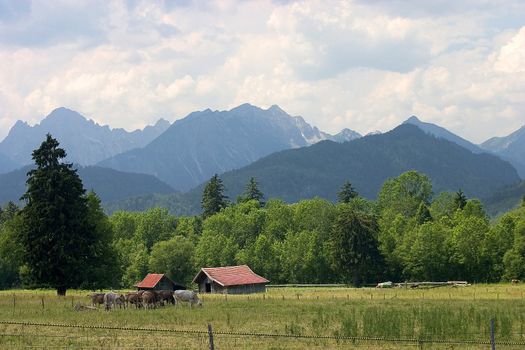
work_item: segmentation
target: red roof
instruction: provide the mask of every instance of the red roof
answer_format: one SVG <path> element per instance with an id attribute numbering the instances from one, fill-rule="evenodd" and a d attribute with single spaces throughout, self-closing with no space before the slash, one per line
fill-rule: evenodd
<path id="1" fill-rule="evenodd" d="M 195 282 L 201 273 L 206 274 L 209 278 L 222 286 L 230 286 L 252 284 L 256 284 L 269 283 L 268 280 L 256 274 L 246 265 L 242 265 L 240 266 L 234 266 L 211 268 L 202 268 L 201 270 L 194 279 L 193 282 Z"/>
<path id="2" fill-rule="evenodd" d="M 141 282 L 135 285 L 135 287 L 142 288 L 154 288 L 157 284 L 164 276 L 164 274 L 148 274 Z"/>

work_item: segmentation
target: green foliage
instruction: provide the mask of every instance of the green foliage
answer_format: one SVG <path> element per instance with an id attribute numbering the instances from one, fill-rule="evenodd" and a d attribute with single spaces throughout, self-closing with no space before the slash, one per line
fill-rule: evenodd
<path id="1" fill-rule="evenodd" d="M 416 214 L 416 220 L 419 225 L 420 225 L 432 220 L 432 217 L 430 211 L 428 207 L 425 203 L 421 202 L 421 203 Z"/>
<path id="2" fill-rule="evenodd" d="M 120 285 L 121 271 L 119 267 L 117 254 L 112 245 L 113 239 L 113 230 L 108 218 L 102 210 L 100 200 L 94 192 L 89 192 L 87 196 L 87 219 L 93 231 L 94 237 L 92 247 L 91 261 L 88 262 L 85 273 L 85 280 L 81 286 L 82 288 L 91 289 L 100 289 L 108 287 L 117 287 Z"/>
<path id="3" fill-rule="evenodd" d="M 20 215 L 17 215 L 0 226 L 0 289 L 12 288 L 21 285 L 19 271 L 23 263 L 23 248 L 17 238 L 18 231 L 20 231 L 23 223 Z"/>
<path id="4" fill-rule="evenodd" d="M 169 239 L 173 236 L 176 226 L 176 219 L 170 215 L 167 209 L 159 208 L 152 208 L 138 216 L 137 226 L 135 236 L 134 238 L 144 244 L 149 251 L 153 245 L 157 242 Z"/>
<path id="5" fill-rule="evenodd" d="M 345 282 L 351 282 L 358 287 L 364 282 L 373 280 L 380 268 L 382 258 L 379 252 L 377 238 L 379 228 L 377 223 L 374 218 L 366 214 L 352 210 L 343 204 L 339 206 L 337 216 L 335 221 L 331 239 L 333 259 L 334 263 Z"/>
<path id="6" fill-rule="evenodd" d="M 458 192 L 456 192 L 454 199 L 454 204 L 457 210 L 458 209 L 463 209 L 467 203 L 467 199 L 465 195 L 461 189 L 459 189 Z"/>
<path id="7" fill-rule="evenodd" d="M 340 203 L 349 203 L 350 201 L 358 196 L 358 194 L 355 190 L 352 185 L 349 181 L 345 181 L 341 189 L 338 193 L 338 199 Z"/>
<path id="8" fill-rule="evenodd" d="M 222 181 L 216 173 L 206 185 L 204 189 L 202 197 L 201 204 L 203 211 L 203 217 L 208 217 L 219 212 L 219 211 L 227 206 L 227 199 L 228 197 L 224 195 L 224 186 Z"/>
<path id="9" fill-rule="evenodd" d="M 175 236 L 169 240 L 156 243 L 153 247 L 149 259 L 149 271 L 155 273 L 164 273 L 171 279 L 179 283 L 190 284 L 195 273 L 193 262 L 194 243 L 189 239 L 181 236 Z"/>

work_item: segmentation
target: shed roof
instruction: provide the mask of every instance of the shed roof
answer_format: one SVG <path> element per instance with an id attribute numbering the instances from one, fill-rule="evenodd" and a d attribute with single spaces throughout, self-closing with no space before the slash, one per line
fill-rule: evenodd
<path id="1" fill-rule="evenodd" d="M 270 281 L 256 274 L 246 265 L 241 265 L 239 266 L 233 266 L 209 268 L 202 268 L 192 282 L 196 282 L 202 274 L 204 274 L 217 283 L 224 287 L 231 286 L 251 284 L 266 284 Z"/>
<path id="2" fill-rule="evenodd" d="M 145 278 L 140 282 L 135 285 L 135 287 L 142 288 L 154 288 L 160 281 L 165 275 L 163 274 L 159 274 L 149 273 L 151 274 L 147 274 Z"/>

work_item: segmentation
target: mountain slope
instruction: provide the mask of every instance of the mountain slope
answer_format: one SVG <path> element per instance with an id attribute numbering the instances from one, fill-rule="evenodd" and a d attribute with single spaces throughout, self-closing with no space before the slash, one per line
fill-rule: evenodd
<path id="1" fill-rule="evenodd" d="M 214 174 L 242 167 L 264 156 L 280 150 L 307 146 L 332 136 L 311 126 L 300 117 L 292 117 L 277 106 L 273 106 L 266 110 L 248 104 L 244 104 L 229 111 L 212 111 L 208 109 L 200 112 L 193 112 L 183 119 L 176 121 L 168 130 L 142 149 L 136 149 L 102 161 L 99 165 L 125 171 L 148 173 L 156 176 L 178 190 L 187 190 L 205 181 Z"/>
<path id="2" fill-rule="evenodd" d="M 121 200 L 130 197 L 141 196 L 154 193 L 165 194 L 173 193 L 174 191 L 171 187 L 151 175 L 137 174 L 133 174 L 95 166 L 79 167 L 78 173 L 82 180 L 86 190 L 94 190 L 103 202 Z M 0 174 L 0 204 L 10 201 L 18 201 L 25 191 L 26 174 L 31 169 L 31 165 L 5 174 Z"/>
<path id="3" fill-rule="evenodd" d="M 59 140 L 61 146 L 67 150 L 68 156 L 68 161 L 84 165 L 92 165 L 104 159 L 131 149 L 144 146 L 159 135 L 169 127 L 169 122 L 160 119 L 154 126 L 149 126 L 141 130 L 128 132 L 123 129 L 111 129 L 107 126 L 101 126 L 74 111 L 64 108 L 58 108 L 51 112 L 41 123 L 31 127 L 25 122 L 19 121 L 13 126 L 8 135 L 0 144 L 0 153 L 8 157 L 17 163 L 24 165 L 31 164 L 31 152 L 37 148 L 44 139 L 46 134 L 50 133 Z"/>
<path id="4" fill-rule="evenodd" d="M 414 125 L 418 127 L 422 130 L 436 137 L 444 139 L 457 144 L 469 150 L 474 153 L 482 153 L 483 151 L 480 147 L 461 137 L 451 132 L 444 128 L 434 124 L 430 123 L 423 122 L 416 117 L 417 116 L 412 116 L 402 124 L 409 124 Z"/>
<path id="5" fill-rule="evenodd" d="M 13 161 L 8 157 L 6 155 L 0 154 L 0 174 L 8 172 L 19 167 L 20 165 Z"/>
<path id="6" fill-rule="evenodd" d="M 525 178 L 525 125 L 519 129 L 506 137 L 495 137 L 488 140 L 481 144 L 482 148 L 510 161 L 515 167 L 522 178 Z"/>
<path id="7" fill-rule="evenodd" d="M 490 216 L 495 217 L 510 210 L 515 208 L 520 205 L 525 197 L 525 180 L 517 184 L 504 187 L 496 191 L 482 200 L 485 205 L 487 212 Z"/>
<path id="8" fill-rule="evenodd" d="M 281 198 L 289 203 L 317 196 L 331 200 L 336 200 L 336 195 L 344 181 L 350 181 L 361 195 L 371 199 L 375 198 L 385 180 L 399 175 L 407 170 L 417 170 L 428 175 L 432 181 L 435 193 L 445 190 L 454 191 L 461 189 L 470 197 L 486 197 L 500 187 L 514 184 L 520 181 L 515 169 L 507 162 L 489 154 L 475 154 L 456 144 L 428 134 L 413 125 L 402 125 L 385 134 L 365 136 L 359 139 L 341 144 L 329 141 L 324 141 L 306 148 L 287 150 L 269 155 L 243 168 L 225 173 L 219 176 L 223 179 L 229 197 L 233 199 L 240 194 L 251 177 L 256 177 L 266 198 Z M 164 196 L 159 204 L 168 205 L 175 214 L 179 208 L 200 208 L 199 203 L 204 185 L 202 184 L 182 196 L 170 200 L 170 195 Z M 113 203 L 112 209 L 146 209 L 150 206 L 154 206 L 155 201 L 151 198 L 135 198 L 125 202 Z"/>

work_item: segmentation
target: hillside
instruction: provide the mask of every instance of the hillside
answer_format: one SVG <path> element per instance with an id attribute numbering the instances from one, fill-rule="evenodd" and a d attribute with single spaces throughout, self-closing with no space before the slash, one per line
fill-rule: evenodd
<path id="1" fill-rule="evenodd" d="M 265 110 L 248 104 L 244 104 L 229 111 L 213 111 L 208 109 L 200 112 L 193 112 L 183 119 L 176 121 L 168 130 L 142 149 L 135 149 L 100 162 L 99 165 L 125 171 L 152 174 L 178 190 L 185 191 L 205 181 L 214 174 L 242 167 L 274 152 L 292 148 L 304 147 L 333 136 L 322 132 L 306 123 L 303 118 L 290 116 L 276 105 Z M 337 136 L 338 140 L 345 141 L 349 138 L 358 137 L 357 133 L 347 131 Z"/>
<path id="2" fill-rule="evenodd" d="M 0 174 L 8 172 L 19 167 L 20 165 L 13 161 L 8 157 L 6 155 L 0 154 Z"/>
<path id="3" fill-rule="evenodd" d="M 485 204 L 487 212 L 490 216 L 495 217 L 503 213 L 513 209 L 517 207 L 521 204 L 523 199 L 525 195 L 525 180 L 517 184 L 506 186 L 496 191 L 492 194 L 482 199 L 484 204 Z"/>
<path id="4" fill-rule="evenodd" d="M 250 177 L 256 177 L 267 198 L 281 198 L 289 203 L 317 196 L 335 201 L 336 195 L 344 181 L 349 179 L 361 195 L 370 199 L 375 198 L 385 180 L 409 170 L 417 170 L 426 174 L 431 178 L 436 193 L 445 190 L 456 191 L 461 188 L 469 197 L 486 197 L 503 186 L 518 183 L 519 179 L 515 169 L 508 163 L 495 156 L 487 154 L 475 154 L 466 149 L 446 140 L 432 136 L 411 125 L 402 125 L 387 133 L 368 136 L 341 144 L 329 141 L 324 141 L 306 148 L 288 150 L 272 154 L 243 168 L 225 173 L 221 175 L 230 198 L 235 199 L 243 190 Z M 180 208 L 201 208 L 199 203 L 204 184 L 200 185 L 182 196 L 169 200 L 169 195 L 162 199 L 162 204 L 167 204 L 174 214 Z M 113 203 L 113 209 L 139 208 L 144 209 L 158 204 L 151 199 L 135 198 L 127 202 Z M 177 209 L 169 204 L 177 202 Z"/>
<path id="5" fill-rule="evenodd" d="M 78 173 L 82 180 L 86 190 L 94 190 L 103 202 L 121 200 L 130 197 L 140 196 L 154 193 L 167 194 L 175 191 L 169 186 L 151 175 L 137 174 L 133 174 L 95 166 L 79 167 Z M 0 174 L 0 204 L 10 201 L 18 201 L 25 191 L 26 174 L 30 169 L 29 165 L 25 167 L 5 174 Z"/>
<path id="6" fill-rule="evenodd" d="M 92 165 L 102 160 L 131 149 L 144 146 L 167 129 L 170 124 L 164 120 L 160 120 L 153 126 L 148 126 L 142 130 L 136 130 L 130 133 L 123 129 L 111 129 L 107 126 L 101 126 L 74 111 L 64 108 L 58 108 L 53 111 L 38 124 L 31 126 L 24 122 L 19 121 L 12 127 L 7 136 L 0 144 L 0 153 L 8 157 L 17 164 L 21 166 L 31 164 L 31 152 L 37 148 L 44 139 L 47 133 L 51 133 L 67 151 L 69 162 L 84 165 Z M 7 171 L 15 169 L 11 167 Z"/>
<path id="7" fill-rule="evenodd" d="M 524 126 L 507 136 L 503 137 L 495 137 L 488 140 L 481 144 L 481 147 L 486 150 L 491 152 L 512 163 L 522 178 L 525 178 L 525 126 Z"/>

